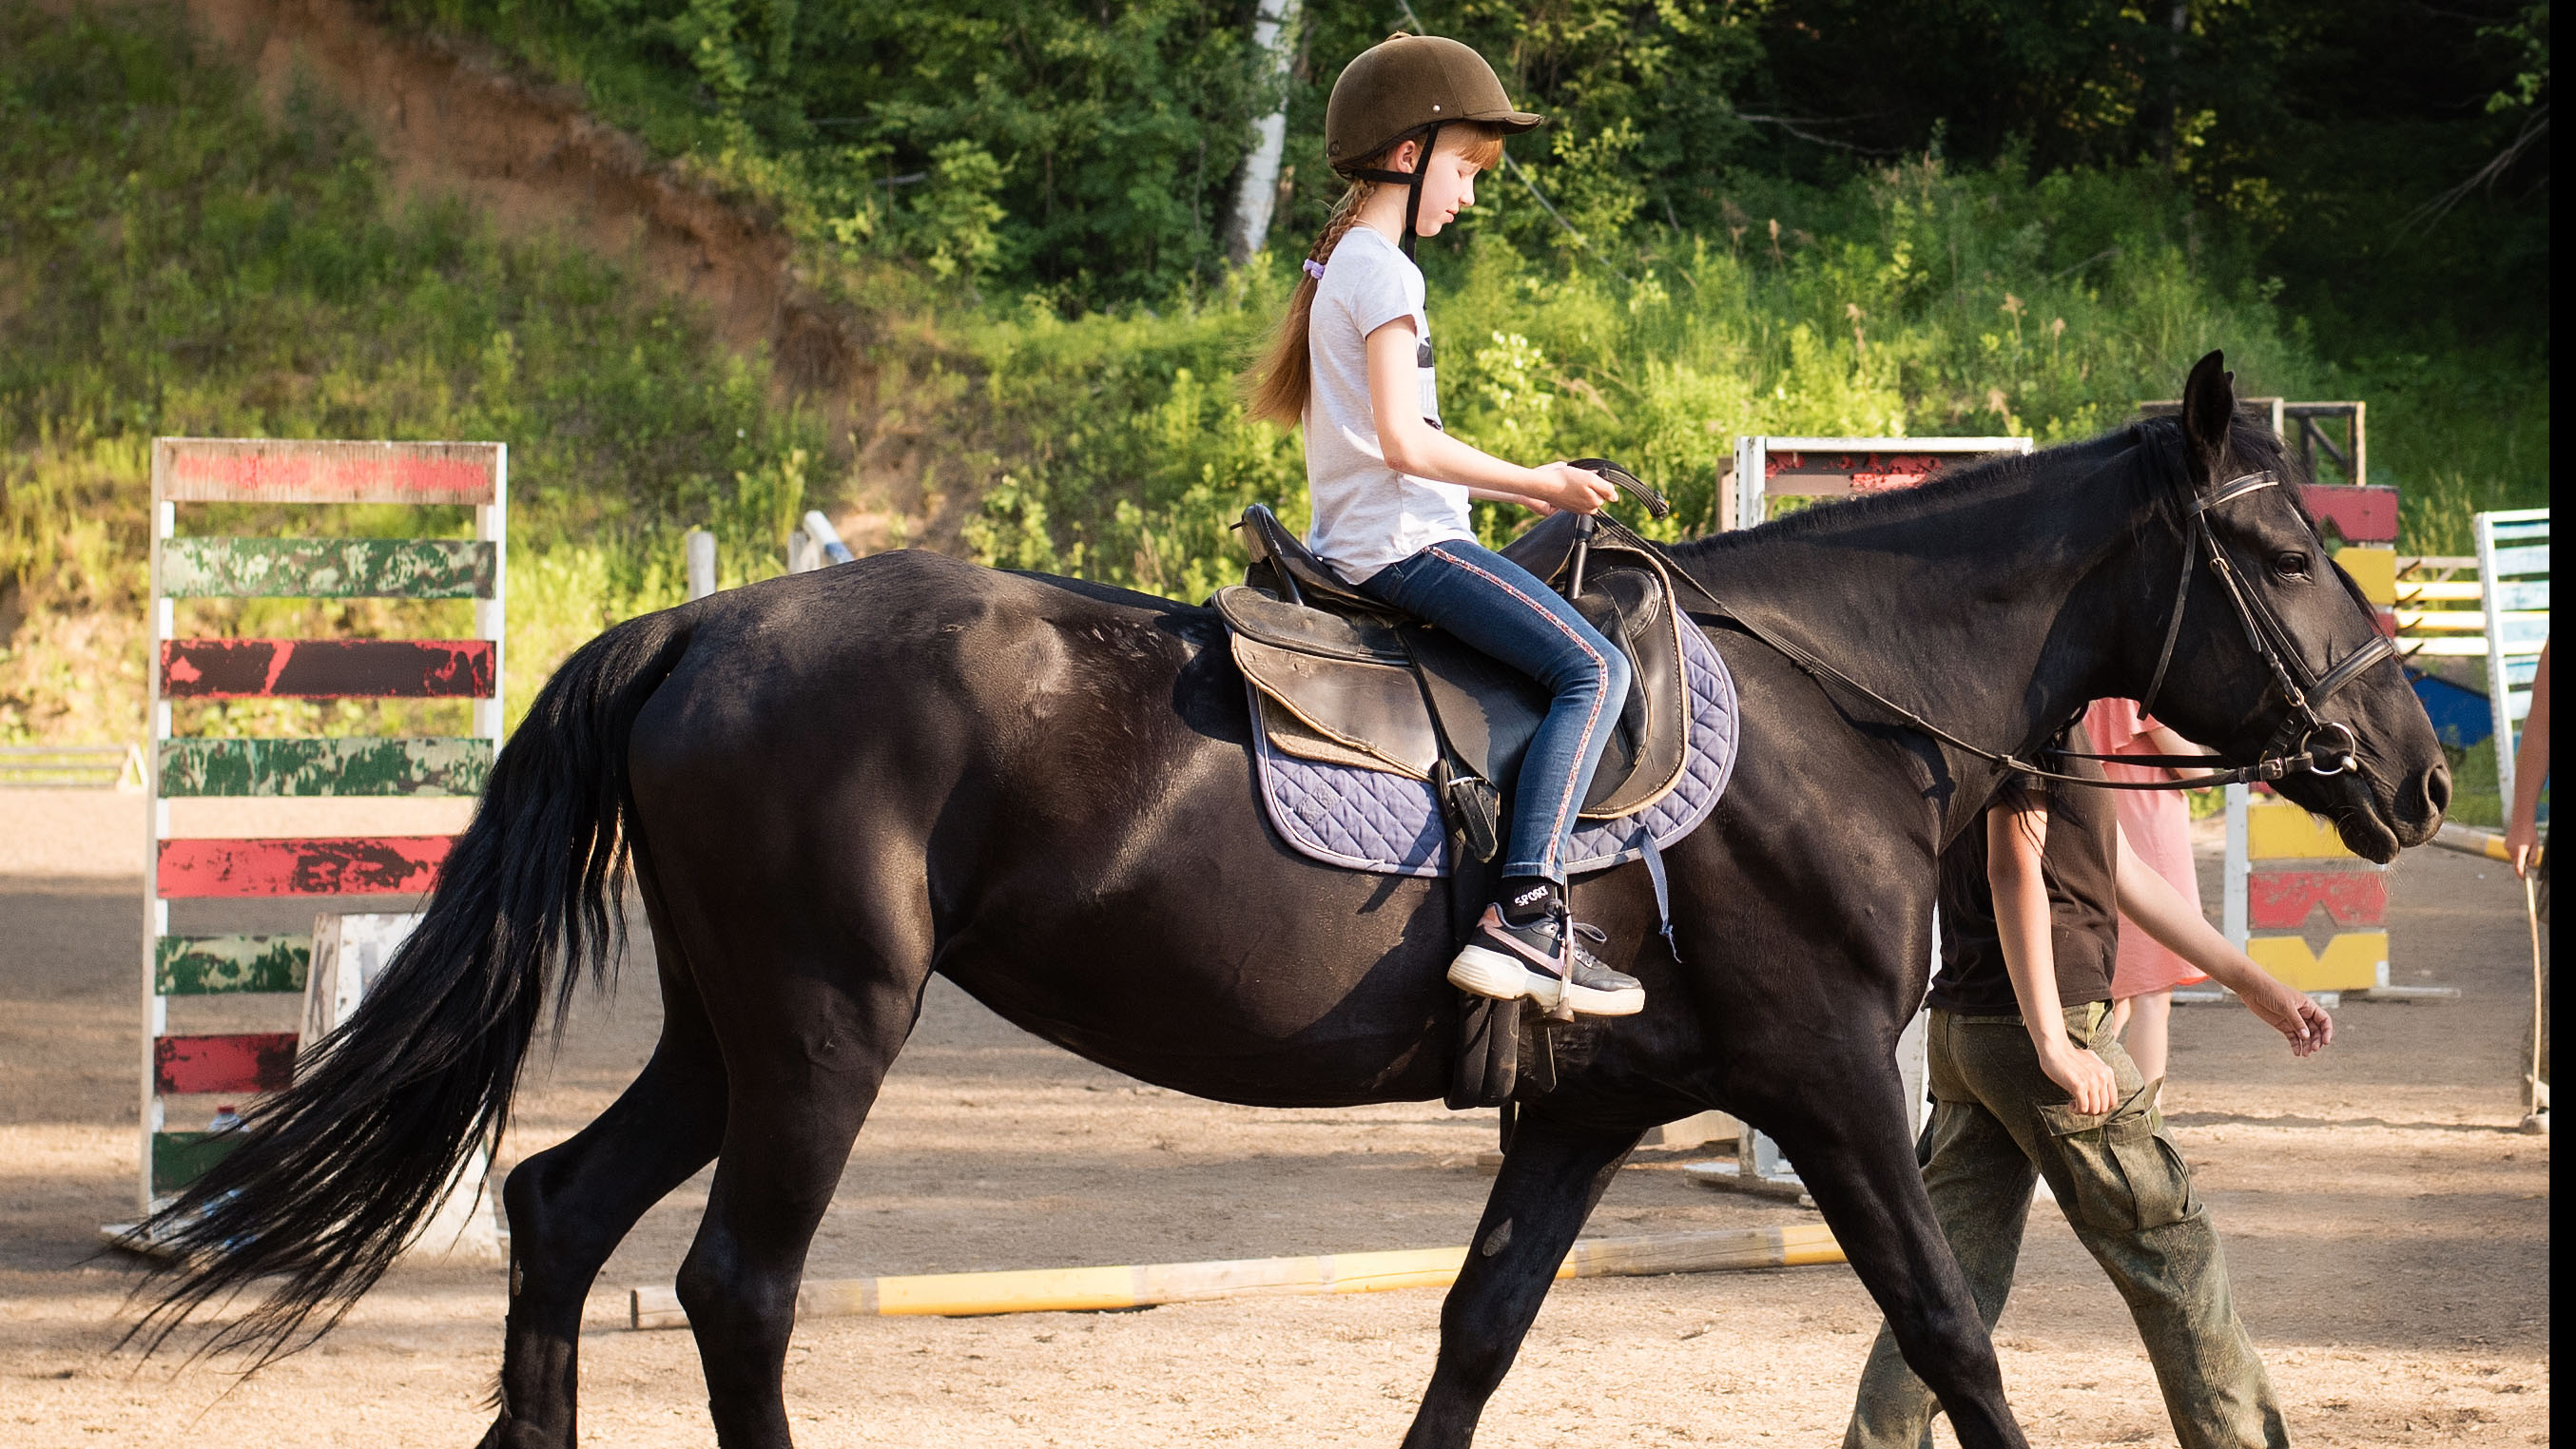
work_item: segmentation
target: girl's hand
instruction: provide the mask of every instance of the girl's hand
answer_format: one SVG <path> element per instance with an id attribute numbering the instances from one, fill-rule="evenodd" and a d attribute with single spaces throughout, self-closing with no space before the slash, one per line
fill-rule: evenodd
<path id="1" fill-rule="evenodd" d="M 2252 1012 L 2286 1037 L 2295 1057 L 2308 1057 L 2330 1045 L 2333 1025 L 2330 1016 L 2305 994 L 2267 976 L 2249 993 L 2240 993 L 2240 998 Z"/>
<path id="2" fill-rule="evenodd" d="M 1548 513 L 1561 510 L 1587 514 L 1597 512 L 1616 497 L 1617 487 L 1598 474 L 1559 461 L 1531 470 L 1537 486 L 1530 495 L 1547 506 Z"/>
<path id="3" fill-rule="evenodd" d="M 2105 1115 L 2117 1106 L 2117 1076 L 2109 1064 L 2093 1052 L 2076 1047 L 2070 1039 L 2061 1036 L 2037 1045 L 2040 1064 L 2048 1078 L 2071 1094 L 2073 1110 L 2083 1115 Z"/>

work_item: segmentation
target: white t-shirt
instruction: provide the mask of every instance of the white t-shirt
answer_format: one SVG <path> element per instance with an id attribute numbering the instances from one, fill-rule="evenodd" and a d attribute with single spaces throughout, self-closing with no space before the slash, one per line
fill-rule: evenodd
<path id="1" fill-rule="evenodd" d="M 1372 226 L 1354 225 L 1328 259 L 1309 314 L 1309 346 L 1312 383 L 1304 424 L 1312 519 L 1307 546 L 1354 584 L 1438 541 L 1473 539 L 1468 488 L 1405 475 L 1387 466 L 1378 440 L 1369 391 L 1365 338 L 1397 317 L 1411 317 L 1415 336 L 1421 416 L 1435 428 L 1440 425 L 1423 277 L 1414 263 Z"/>

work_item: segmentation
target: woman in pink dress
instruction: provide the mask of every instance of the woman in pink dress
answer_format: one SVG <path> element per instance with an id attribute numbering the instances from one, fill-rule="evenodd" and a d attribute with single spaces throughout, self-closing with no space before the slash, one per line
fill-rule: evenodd
<path id="1" fill-rule="evenodd" d="M 2172 988 L 2205 980 L 2206 976 L 2144 932 L 2123 920 L 2119 936 L 2113 984 L 2113 1033 L 2121 1038 L 2144 1079 L 2152 1082 L 2166 1075 Z M 2136 852 L 2197 908 L 2200 898 L 2189 835 L 2189 809 L 2181 791 L 2114 791 L 2118 825 Z M 2136 700 L 2102 698 L 2089 707 L 2084 722 L 2097 750 L 2104 754 L 2189 755 L 2210 753 L 2140 713 Z M 2173 772 L 2156 767 L 2104 762 L 2105 775 L 2114 780 L 2156 781 L 2175 778 Z"/>

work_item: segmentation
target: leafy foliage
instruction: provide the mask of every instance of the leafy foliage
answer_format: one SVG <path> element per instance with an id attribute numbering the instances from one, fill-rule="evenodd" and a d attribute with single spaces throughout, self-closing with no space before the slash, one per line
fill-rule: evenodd
<path id="1" fill-rule="evenodd" d="M 1495 57 L 1518 98 L 1555 118 L 1482 185 L 1479 205 L 1422 253 L 1443 338 L 1443 403 L 1457 433 L 1517 459 L 1603 454 L 1635 465 L 1681 501 L 1678 531 L 1708 526 L 1737 432 L 2027 432 L 2051 442 L 2110 427 L 2208 346 L 2226 346 L 2249 391 L 2370 400 L 2374 481 L 2399 481 L 2415 547 L 2464 549 L 2467 511 L 2546 497 L 2546 5 L 2463 13 L 2483 29 L 2417 77 L 2356 98 L 2302 69 L 2321 57 L 2389 65 L 2391 8 L 2189 6 L 2177 64 L 2150 10 L 2016 0 L 1911 13 L 1882 3 L 1415 0 L 1420 20 Z M 678 596 L 676 531 L 715 527 L 728 584 L 765 571 L 798 512 L 852 486 L 759 359 L 726 359 L 689 312 L 641 298 L 618 270 L 556 247 L 498 244 L 456 208 L 390 209 L 373 160 L 344 123 L 296 100 L 279 125 L 159 11 L 45 17 L 26 0 L 0 4 L 0 631 L 0 735 L 126 736 L 139 696 L 145 440 L 155 433 L 508 438 L 514 452 L 512 699 L 603 623 Z M 1213 238 L 1252 115 L 1280 99 L 1254 83 L 1245 14 L 1153 0 L 983 0 L 932 8 L 762 0 L 378 0 L 402 17 L 492 38 L 682 164 L 773 208 L 800 244 L 799 263 L 861 310 L 916 306 L 942 346 L 900 405 L 925 436 L 924 513 L 955 494 L 970 554 L 1198 599 L 1240 567 L 1225 525 L 1255 498 L 1304 514 L 1298 440 L 1241 416 L 1233 376 L 1284 303 L 1289 262 L 1220 267 Z M 1290 81 L 1284 238 L 1302 242 L 1334 194 L 1319 151 L 1323 100 L 1337 65 L 1390 25 L 1382 9 L 1309 2 Z M 389 606 L 250 603 L 200 608 L 209 630 L 430 632 Z M 213 708 L 201 728 L 361 728 L 336 704 L 305 719 Z M 2405 212 L 2497 156 L 2507 163 L 2400 236 Z M 345 509 L 328 528 L 407 533 L 418 520 Z M 2439 114 L 2437 83 L 2475 98 L 2461 117 Z"/>
<path id="2" fill-rule="evenodd" d="M 2259 290 L 2230 296 L 2194 273 L 2179 211 L 2137 206 L 2132 179 L 2090 172 L 2032 180 L 2004 171 L 1955 176 L 1918 164 L 1852 183 L 1818 210 L 1835 226 L 1829 241 L 1786 227 L 1779 241 L 1696 242 L 1683 254 L 1638 257 L 1634 284 L 1593 269 L 1566 274 L 1490 235 L 1435 272 L 1431 309 L 1444 338 L 1443 417 L 1453 434 L 1518 461 L 1606 455 L 1635 467 L 1676 499 L 1667 538 L 1715 528 L 1720 481 L 1737 435 L 2031 434 L 2048 443 L 2085 437 L 2120 423 L 2139 398 L 2171 394 L 2197 354 L 2224 345 L 2249 390 L 2310 393 L 2330 375 Z M 1250 500 L 1303 512 L 1303 457 L 1292 437 L 1244 419 L 1230 391 L 1209 381 L 1253 344 L 1278 311 L 1289 276 L 1284 265 L 1204 302 L 1166 312 L 1060 321 L 1042 311 L 996 326 L 978 341 L 991 369 L 989 403 L 1015 439 L 1008 479 L 991 494 L 967 542 L 986 562 L 1063 570 L 1194 599 L 1240 568 L 1222 530 Z M 1527 515 L 1487 505 L 1480 522 L 1498 542 Z"/>

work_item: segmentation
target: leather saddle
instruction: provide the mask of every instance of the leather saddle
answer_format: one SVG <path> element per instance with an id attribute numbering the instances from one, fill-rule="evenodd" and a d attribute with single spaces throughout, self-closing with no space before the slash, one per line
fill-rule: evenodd
<path id="1" fill-rule="evenodd" d="M 1433 783 L 1447 808 L 1485 826 L 1464 833 L 1487 859 L 1500 804 L 1551 701 L 1541 685 L 1422 621 L 1399 614 L 1355 589 L 1307 549 L 1265 506 L 1255 504 L 1239 524 L 1252 560 L 1244 584 L 1219 590 L 1212 601 L 1230 629 L 1232 655 L 1255 691 L 1260 726 L 1276 750 L 1299 757 L 1408 776 Z M 1664 797 L 1682 777 L 1689 734 L 1679 615 L 1662 561 L 1651 553 L 1614 538 L 1584 538 L 1574 515 L 1557 515 L 1526 533 L 1502 552 L 1562 592 L 1580 574 L 1575 608 L 1629 657 L 1633 679 L 1580 815 L 1597 820 L 1629 816 Z"/>

